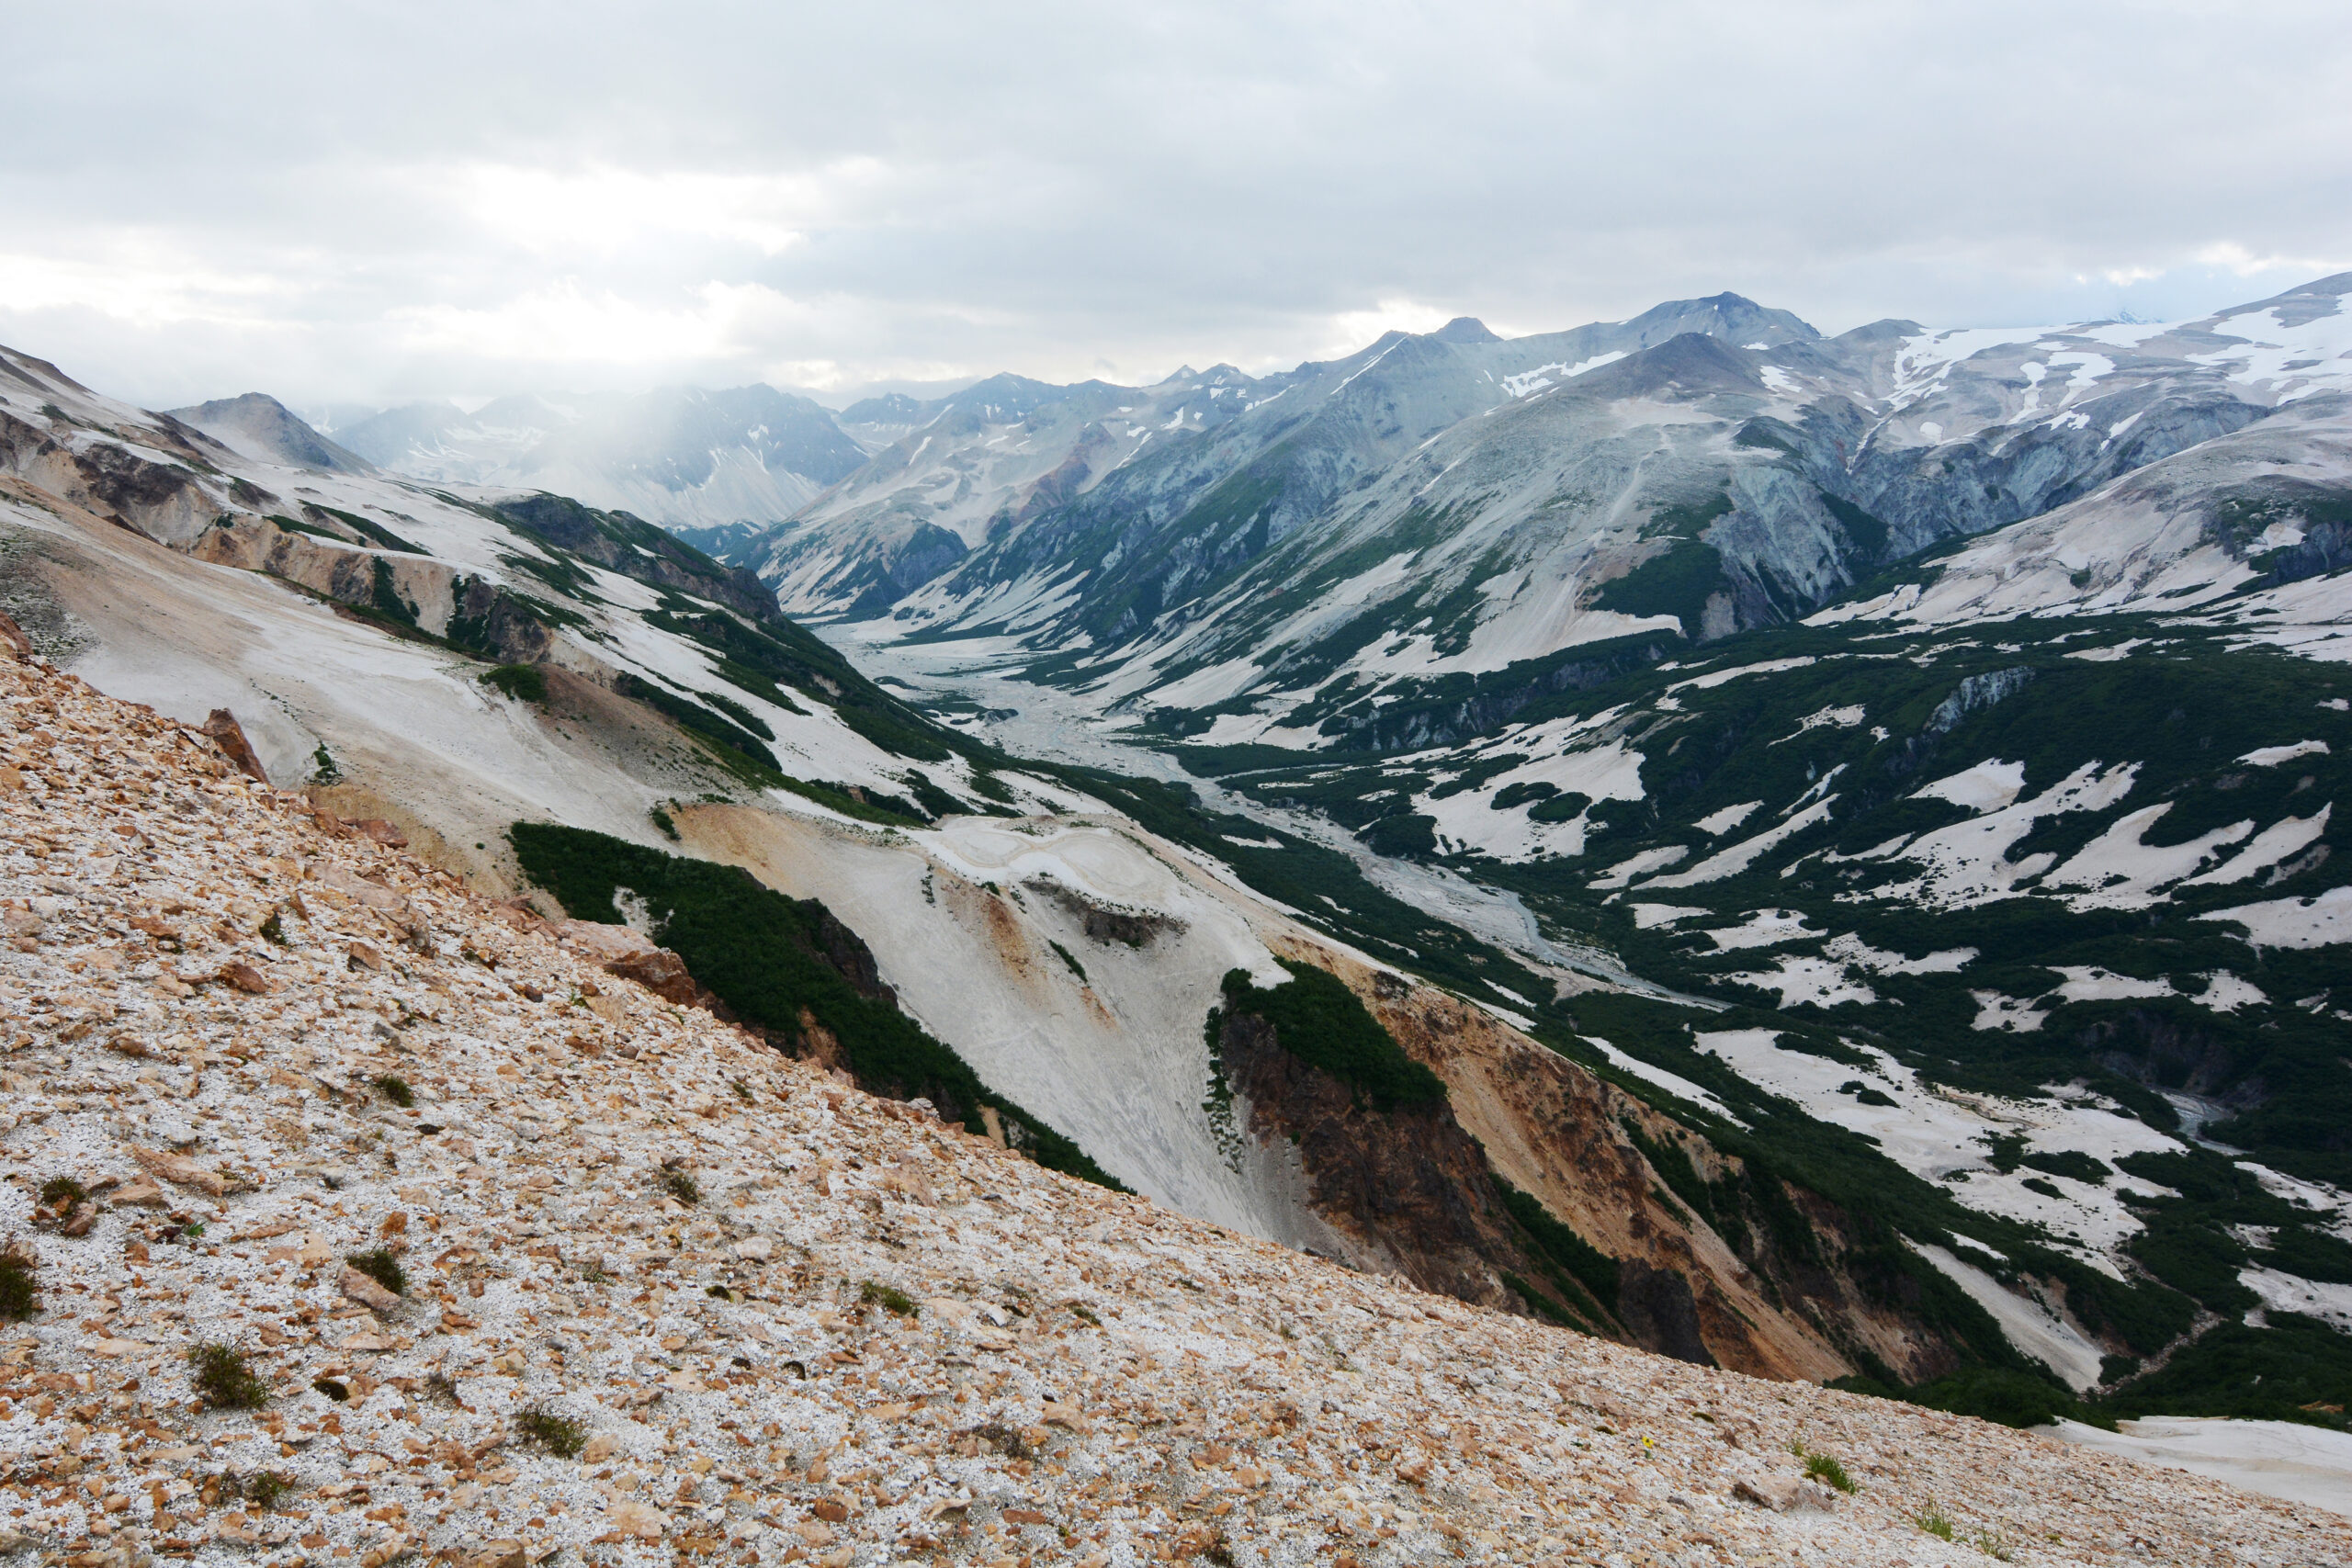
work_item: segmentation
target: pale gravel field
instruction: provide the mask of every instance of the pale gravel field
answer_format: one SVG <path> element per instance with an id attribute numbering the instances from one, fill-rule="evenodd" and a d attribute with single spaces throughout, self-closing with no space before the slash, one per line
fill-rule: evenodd
<path id="1" fill-rule="evenodd" d="M 2352 1519 L 1980 1422 L 1690 1366 L 1413 1292 L 1055 1175 L 906 1106 L 871 1098 L 615 977 L 403 855 L 317 826 L 296 800 L 229 775 L 198 738 L 69 679 L 0 662 L 0 1016 L 1 1230 L 38 1253 L 41 1313 L 0 1329 L 0 1530 L 50 1560 L 75 1564 L 492 1562 L 1306 1562 L 1898 1563 L 2339 1564 L 2352 1561 Z M 257 1413 L 196 1409 L 184 1354 L 199 1340 L 240 1347 L 274 1391 Z M 1840 1460 L 1857 1493 L 1784 1513 L 1736 1499 L 1800 1474 L 1792 1444 Z M 33 1189 L 62 1173 L 102 1190 L 62 1230 L 35 1228 Z M 514 1417 L 532 1407 L 578 1420 L 588 1447 L 568 1459 L 521 1440 Z M 340 1259 L 379 1245 L 401 1249 L 407 1294 L 373 1296 Z M 275 1510 L 236 1502 L 219 1479 L 270 1470 L 293 1483 Z M 414 1088 L 407 1111 L 372 1086 L 392 1073 Z M 693 1177 L 697 1202 L 664 1191 L 664 1166 Z M 1952 1521 L 1949 1543 L 1919 1528 L 1930 1509 Z"/>

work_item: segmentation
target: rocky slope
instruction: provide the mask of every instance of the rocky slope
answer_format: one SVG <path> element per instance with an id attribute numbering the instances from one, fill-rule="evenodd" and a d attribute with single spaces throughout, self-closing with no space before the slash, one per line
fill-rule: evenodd
<path id="1" fill-rule="evenodd" d="M 1 662 L 0 897 L 8 912 L 5 1228 L 23 1317 L 0 1338 L 0 1526 L 11 1545 L 87 1568 L 154 1559 L 535 1562 L 1556 1562 L 1581 1556 L 1746 1562 L 2335 1563 L 2352 1551 L 2343 1520 L 1971 1421 L 1669 1361 L 1415 1292 L 1057 1176 L 904 1105 L 876 1100 L 517 925 L 446 876 L 237 773 L 204 735 L 32 665 Z"/>

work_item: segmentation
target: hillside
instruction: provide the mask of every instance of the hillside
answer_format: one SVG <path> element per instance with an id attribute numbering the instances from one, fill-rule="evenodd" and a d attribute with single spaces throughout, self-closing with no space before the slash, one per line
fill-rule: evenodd
<path id="1" fill-rule="evenodd" d="M 642 959 L 646 944 L 536 921 L 238 772 L 207 736 L 42 667 L 1 661 L 3 984 L 20 1026 L 8 1042 L 0 1228 L 12 1241 L 0 1397 L 8 1544 L 75 1563 L 245 1560 L 255 1549 L 379 1566 L 413 1553 L 508 1565 L 576 1551 L 587 1562 L 1558 1562 L 1576 1557 L 1859 1562 L 2341 1562 L 2352 1551 L 2343 1519 L 1965 1419 L 1688 1365 L 1424 1294 L 1054 1174 L 908 1104 L 878 1100 L 601 967 L 591 953 Z"/>

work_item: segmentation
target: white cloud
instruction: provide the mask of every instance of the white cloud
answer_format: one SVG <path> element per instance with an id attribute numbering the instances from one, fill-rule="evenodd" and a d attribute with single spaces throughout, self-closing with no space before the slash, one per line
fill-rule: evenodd
<path id="1" fill-rule="evenodd" d="M 11 17 L 11 51 L 26 62 L 0 108 L 0 338 L 154 404 L 262 386 L 307 401 L 793 376 L 823 387 L 991 372 L 1150 380 L 1185 361 L 1272 368 L 1471 313 L 1500 331 L 1554 329 L 1729 288 L 1837 330 L 1882 316 L 1985 325 L 2132 313 L 2178 320 L 2338 267 L 2352 241 L 2352 107 L 2321 85 L 2352 76 L 2339 0 L 2277 0 L 2261 7 L 1991 0 L 1965 10 L 1913 3 L 1507 0 L 1469 7 L 1334 6 L 1322 0 L 1205 0 L 1181 12 L 1038 0 L 1017 16 L 938 0 L 819 8 L 686 0 L 655 13 L 611 0 L 546 8 L 408 0 L 395 27 L 368 7 L 303 7 L 264 28 L 185 6 L 101 29 L 71 6 Z M 2224 93 L 2228 115 L 2167 113 Z"/>

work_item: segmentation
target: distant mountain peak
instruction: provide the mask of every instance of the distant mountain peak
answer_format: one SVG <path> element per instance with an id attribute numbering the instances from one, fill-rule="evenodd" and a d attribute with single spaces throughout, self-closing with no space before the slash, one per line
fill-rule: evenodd
<path id="1" fill-rule="evenodd" d="M 1462 344 L 1486 344 L 1502 341 L 1479 320 L 1469 316 L 1458 316 L 1429 335 L 1436 341 Z"/>
<path id="2" fill-rule="evenodd" d="M 373 472 L 372 465 L 364 457 L 326 438 L 271 396 L 258 391 L 169 411 L 175 419 L 201 431 L 242 455 L 263 461 L 343 473 Z"/>

